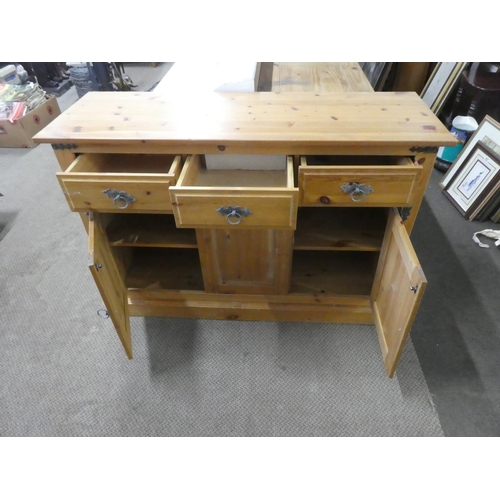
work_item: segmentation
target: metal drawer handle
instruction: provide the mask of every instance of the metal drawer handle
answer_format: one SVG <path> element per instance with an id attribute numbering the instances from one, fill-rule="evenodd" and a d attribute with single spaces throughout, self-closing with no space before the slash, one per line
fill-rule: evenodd
<path id="1" fill-rule="evenodd" d="M 132 196 L 123 191 L 119 191 L 114 189 L 107 188 L 101 192 L 108 197 L 113 199 L 113 202 L 116 207 L 120 209 L 126 209 L 129 205 L 137 200 Z"/>
<path id="2" fill-rule="evenodd" d="M 232 225 L 238 225 L 241 221 L 243 216 L 246 217 L 253 213 L 246 208 L 228 206 L 226 207 L 221 206 L 221 207 L 215 210 L 223 216 L 227 216 L 226 217 L 227 222 Z M 236 220 L 233 219 L 236 218 Z"/>
<path id="3" fill-rule="evenodd" d="M 341 188 L 344 193 L 350 194 L 352 201 L 356 202 L 360 202 L 364 200 L 368 194 L 374 193 L 374 190 L 370 185 L 359 184 L 356 182 L 345 183 Z"/>

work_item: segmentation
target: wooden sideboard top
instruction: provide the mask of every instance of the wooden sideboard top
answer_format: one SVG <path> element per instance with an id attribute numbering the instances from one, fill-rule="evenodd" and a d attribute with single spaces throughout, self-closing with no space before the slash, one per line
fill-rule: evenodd
<path id="1" fill-rule="evenodd" d="M 342 146 L 346 145 L 385 146 L 389 145 L 431 147 L 457 144 L 455 139 L 415 92 L 350 92 L 328 93 L 301 92 L 273 93 L 274 92 L 185 94 L 168 95 L 144 92 L 90 92 L 83 97 L 35 136 L 34 140 L 41 143 L 104 144 L 167 144 L 189 150 L 190 143 L 224 150 L 225 146 L 261 144 L 276 152 L 289 146 Z"/>

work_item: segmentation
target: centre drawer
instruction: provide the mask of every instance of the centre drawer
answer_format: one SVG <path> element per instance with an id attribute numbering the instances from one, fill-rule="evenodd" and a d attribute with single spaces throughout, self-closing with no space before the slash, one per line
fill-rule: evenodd
<path id="1" fill-rule="evenodd" d="M 181 156 L 167 155 L 117 154 L 102 154 L 86 153 L 78 156 L 66 171 L 57 173 L 58 179 L 72 211 L 119 212 L 171 212 L 172 208 L 168 190 L 170 186 L 175 185 L 180 173 L 182 166 Z"/>
<path id="2" fill-rule="evenodd" d="M 323 206 L 327 205 L 346 206 L 370 206 L 399 207 L 411 205 L 414 187 L 423 169 L 421 165 L 415 164 L 409 157 L 383 156 L 304 156 L 300 158 L 299 172 L 300 206 Z"/>
<path id="3" fill-rule="evenodd" d="M 268 170 L 215 168 L 207 169 L 204 155 L 191 155 L 187 158 L 176 186 L 170 189 L 173 211 L 177 227 L 198 228 L 210 227 L 215 228 L 286 228 L 295 229 L 298 203 L 298 188 L 294 188 L 293 157 L 287 157 L 281 170 Z"/>

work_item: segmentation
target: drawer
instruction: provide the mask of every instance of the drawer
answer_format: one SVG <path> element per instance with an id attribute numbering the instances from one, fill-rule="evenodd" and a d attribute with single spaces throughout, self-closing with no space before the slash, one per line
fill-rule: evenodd
<path id="1" fill-rule="evenodd" d="M 344 206 L 393 206 L 398 207 L 411 205 L 414 187 L 423 169 L 422 165 L 414 164 L 411 159 L 406 157 L 374 156 L 367 157 L 357 156 L 348 157 L 336 156 L 323 157 L 319 156 L 302 157 L 300 161 L 299 172 L 300 206 L 325 206 L 329 205 Z"/>
<path id="2" fill-rule="evenodd" d="M 72 211 L 119 212 L 171 212 L 172 208 L 168 191 L 170 186 L 175 185 L 180 173 L 182 165 L 181 157 L 172 155 L 101 154 L 96 154 L 89 153 L 78 156 L 66 171 L 57 173 L 58 179 Z"/>
<path id="3" fill-rule="evenodd" d="M 193 155 L 187 157 L 177 184 L 170 191 L 173 212 L 178 227 L 197 228 L 211 227 L 229 228 L 286 228 L 295 229 L 298 203 L 298 188 L 294 188 L 293 158 L 287 157 L 281 170 L 206 169 L 204 155 Z"/>

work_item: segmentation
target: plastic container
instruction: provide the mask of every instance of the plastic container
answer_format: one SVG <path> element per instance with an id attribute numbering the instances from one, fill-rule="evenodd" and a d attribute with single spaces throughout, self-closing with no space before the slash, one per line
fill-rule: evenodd
<path id="1" fill-rule="evenodd" d="M 438 155 L 437 153 L 438 158 L 448 163 L 453 163 L 469 138 L 478 127 L 478 123 L 474 118 L 466 116 L 458 116 L 454 118 L 450 132 L 454 134 L 457 140 L 459 141 L 457 145 L 452 147 L 445 147 L 439 148 Z"/>
<path id="2" fill-rule="evenodd" d="M 0 69 L 0 83 L 5 84 L 9 84 L 16 85 L 21 83 L 20 79 L 17 73 L 17 69 L 15 65 L 8 65 Z"/>

